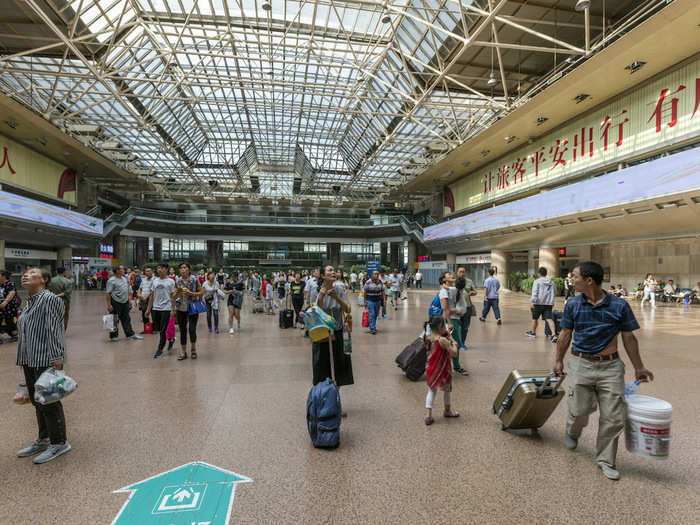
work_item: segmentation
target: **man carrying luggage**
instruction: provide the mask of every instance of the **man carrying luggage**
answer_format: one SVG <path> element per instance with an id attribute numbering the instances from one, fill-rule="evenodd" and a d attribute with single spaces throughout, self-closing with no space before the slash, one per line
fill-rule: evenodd
<path id="1" fill-rule="evenodd" d="M 607 293 L 601 288 L 603 269 L 597 262 L 587 261 L 578 264 L 572 271 L 575 290 L 580 293 L 567 302 L 561 322 L 561 330 L 557 344 L 554 368 L 555 373 L 562 374 L 564 356 L 573 338 L 572 356 L 568 361 L 569 374 L 568 389 L 568 415 L 564 440 L 566 447 L 572 450 L 576 448 L 583 428 L 587 425 L 589 416 L 599 407 L 600 413 L 596 449 L 596 461 L 606 477 L 612 480 L 619 480 L 620 474 L 616 468 L 617 441 L 625 426 L 626 408 L 624 397 L 625 386 L 624 379 L 625 366 L 618 354 L 617 337 L 620 332 L 625 350 L 635 369 L 635 379 L 641 382 L 653 380 L 653 373 L 645 368 L 639 353 L 638 342 L 633 331 L 640 328 L 629 305 L 625 300 Z"/>
<path id="2" fill-rule="evenodd" d="M 539 277 L 533 284 L 531 298 L 532 328 L 524 334 L 532 338 L 536 337 L 537 326 L 540 315 L 545 325 L 545 334 L 550 331 L 548 323 L 548 319 L 552 320 L 552 312 L 554 304 L 555 290 L 555 285 L 547 276 L 547 269 L 541 266 L 538 270 Z"/>

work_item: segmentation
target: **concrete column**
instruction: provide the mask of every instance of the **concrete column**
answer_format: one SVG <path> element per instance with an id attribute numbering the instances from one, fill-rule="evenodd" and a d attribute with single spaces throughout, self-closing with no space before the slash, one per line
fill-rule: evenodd
<path id="1" fill-rule="evenodd" d="M 5 269 L 5 241 L 4 239 L 0 239 L 0 269 Z"/>
<path id="2" fill-rule="evenodd" d="M 153 239 L 153 243 L 154 259 L 156 262 L 160 262 L 162 258 L 162 239 L 158 237 L 157 237 Z"/>
<path id="3" fill-rule="evenodd" d="M 131 261 L 127 260 L 127 238 L 121 235 L 116 235 L 113 240 L 114 251 L 114 255 L 120 265 L 124 265 L 125 268 L 131 265 Z"/>
<path id="4" fill-rule="evenodd" d="M 452 253 L 448 253 L 446 256 L 446 261 L 449 266 L 451 264 L 454 265 L 456 264 L 456 254 Z"/>
<path id="5" fill-rule="evenodd" d="M 86 181 L 83 177 L 79 176 L 78 178 L 77 191 L 77 204 L 79 212 L 86 212 L 97 203 L 97 186 Z"/>
<path id="6" fill-rule="evenodd" d="M 326 250 L 327 258 L 330 265 L 336 268 L 340 265 L 340 243 L 327 243 Z"/>
<path id="7" fill-rule="evenodd" d="M 528 252 L 528 267 L 527 271 L 528 277 L 536 276 L 537 270 L 537 260 L 539 256 L 539 253 L 537 249 L 529 249 Z"/>
<path id="8" fill-rule="evenodd" d="M 381 265 L 388 266 L 389 264 L 389 260 L 387 250 L 388 252 L 388 243 L 384 242 L 383 242 L 381 243 L 380 244 L 380 261 Z"/>
<path id="9" fill-rule="evenodd" d="M 392 242 L 390 245 L 390 264 L 391 268 L 400 268 L 402 265 L 399 257 L 399 253 L 400 243 Z"/>
<path id="10" fill-rule="evenodd" d="M 503 250 L 495 249 L 491 249 L 491 266 L 496 269 L 495 276 L 503 289 L 508 288 L 508 275 L 509 271 L 508 264 L 508 255 Z"/>
<path id="11" fill-rule="evenodd" d="M 551 248 L 539 247 L 539 258 L 538 267 L 543 267 L 547 269 L 547 276 L 550 278 L 559 277 L 560 268 L 558 248 Z"/>
<path id="12" fill-rule="evenodd" d="M 72 247 L 62 247 L 57 250 L 57 260 L 56 267 L 63 267 L 68 269 L 72 269 L 72 258 L 73 252 Z"/>
<path id="13" fill-rule="evenodd" d="M 137 266 L 142 269 L 144 264 L 147 262 L 148 252 L 148 238 L 140 238 L 135 241 L 135 257 Z"/>
<path id="14" fill-rule="evenodd" d="M 209 267 L 216 268 L 221 266 L 223 258 L 223 241 L 211 240 L 207 240 L 207 264 Z"/>
<path id="15" fill-rule="evenodd" d="M 415 242 L 409 240 L 408 245 L 408 257 L 407 270 L 409 273 L 414 271 L 414 265 L 417 261 L 417 246 Z"/>
<path id="16" fill-rule="evenodd" d="M 583 246 L 579 247 L 579 261 L 587 261 L 591 260 L 592 257 L 591 252 L 591 248 L 593 248 L 589 245 L 585 245 L 587 246 Z"/>

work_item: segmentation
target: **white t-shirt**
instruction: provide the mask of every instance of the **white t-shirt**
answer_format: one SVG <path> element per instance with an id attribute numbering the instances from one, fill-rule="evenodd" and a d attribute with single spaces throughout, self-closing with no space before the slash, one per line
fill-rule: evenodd
<path id="1" fill-rule="evenodd" d="M 272 284 L 268 282 L 266 288 L 266 297 L 265 297 L 268 301 L 272 301 L 273 299 L 274 293 L 274 289 Z"/>
<path id="2" fill-rule="evenodd" d="M 400 289 L 402 280 L 402 276 L 400 274 L 396 275 L 392 274 L 388 276 L 388 282 L 390 283 L 390 287 L 393 293 L 394 292 L 398 292 Z"/>
<path id="3" fill-rule="evenodd" d="M 415 280 L 417 281 L 421 281 L 423 276 L 422 275 L 422 274 L 419 270 L 415 275 Z"/>
<path id="4" fill-rule="evenodd" d="M 140 288 L 139 287 L 140 295 L 146 300 L 150 295 L 153 284 L 155 277 L 153 277 L 149 280 L 144 276 L 141 281 Z"/>
<path id="5" fill-rule="evenodd" d="M 157 311 L 170 311 L 172 308 L 172 295 L 175 289 L 175 282 L 169 277 L 162 279 L 158 277 L 154 277 L 152 280 L 152 284 L 151 289 L 154 295 L 153 298 L 152 310 Z"/>
<path id="6" fill-rule="evenodd" d="M 350 274 L 350 282 L 353 283 L 357 282 L 358 276 L 357 274 L 353 272 L 353 273 Z"/>

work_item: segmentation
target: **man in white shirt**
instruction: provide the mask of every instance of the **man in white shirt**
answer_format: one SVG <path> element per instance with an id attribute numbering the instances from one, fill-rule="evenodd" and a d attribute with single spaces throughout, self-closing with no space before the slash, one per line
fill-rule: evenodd
<path id="1" fill-rule="evenodd" d="M 392 273 L 387 279 L 389 283 L 391 291 L 391 302 L 394 307 L 394 310 L 398 310 L 398 302 L 400 295 L 403 290 L 403 276 L 400 274 L 398 274 L 398 270 L 395 268 Z"/>
<path id="2" fill-rule="evenodd" d="M 422 283 L 423 277 L 421 272 L 419 268 L 416 272 L 415 277 L 416 286 L 417 290 L 418 288 L 422 289 Z"/>
<path id="3" fill-rule="evenodd" d="M 358 276 L 356 272 L 352 271 L 350 275 L 350 286 L 352 291 L 355 292 L 357 284 Z"/>
<path id="4" fill-rule="evenodd" d="M 149 267 L 145 269 L 145 275 L 142 277 L 140 285 L 137 291 L 137 299 L 139 311 L 142 313 L 142 321 L 144 325 L 144 330 L 141 334 L 145 333 L 145 327 L 146 323 L 150 323 L 150 316 L 146 315 L 146 312 L 148 308 L 148 300 L 152 289 L 154 277 L 152 268 Z"/>

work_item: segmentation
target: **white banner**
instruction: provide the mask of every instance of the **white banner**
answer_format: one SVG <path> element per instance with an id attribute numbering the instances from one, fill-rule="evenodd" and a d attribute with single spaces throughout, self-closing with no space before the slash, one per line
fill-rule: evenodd
<path id="1" fill-rule="evenodd" d="M 9 248 L 5 247 L 5 259 L 21 259 L 44 260 L 57 260 L 57 252 L 41 250 L 18 248 Z"/>
<path id="2" fill-rule="evenodd" d="M 491 256 L 489 252 L 485 254 L 460 255 L 456 257 L 456 264 L 491 264 Z"/>

